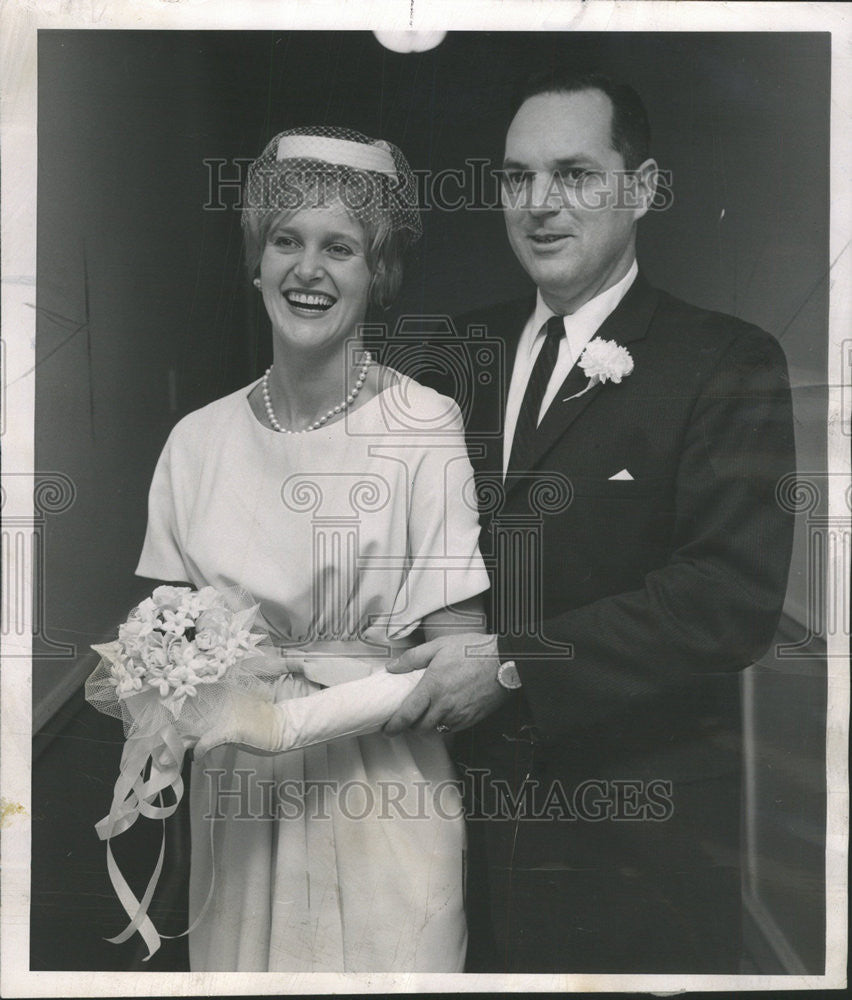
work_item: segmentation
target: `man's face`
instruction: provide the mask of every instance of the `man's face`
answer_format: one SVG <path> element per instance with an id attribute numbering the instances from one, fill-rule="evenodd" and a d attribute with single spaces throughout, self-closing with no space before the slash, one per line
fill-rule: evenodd
<path id="1" fill-rule="evenodd" d="M 557 312 L 571 312 L 624 276 L 634 257 L 634 223 L 646 211 L 645 168 L 636 176 L 626 175 L 622 155 L 613 149 L 611 141 L 612 106 L 608 97 L 597 89 L 572 93 L 546 93 L 529 98 L 519 109 L 507 132 L 502 197 L 509 242 L 523 267 L 541 290 L 546 303 Z"/>

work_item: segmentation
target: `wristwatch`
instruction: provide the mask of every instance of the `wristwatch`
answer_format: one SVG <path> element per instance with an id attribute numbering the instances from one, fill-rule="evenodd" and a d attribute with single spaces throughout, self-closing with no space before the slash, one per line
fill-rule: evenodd
<path id="1" fill-rule="evenodd" d="M 497 682 L 505 689 L 511 691 L 521 688 L 522 684 L 521 679 L 514 660 L 509 660 L 500 664 L 497 673 Z"/>

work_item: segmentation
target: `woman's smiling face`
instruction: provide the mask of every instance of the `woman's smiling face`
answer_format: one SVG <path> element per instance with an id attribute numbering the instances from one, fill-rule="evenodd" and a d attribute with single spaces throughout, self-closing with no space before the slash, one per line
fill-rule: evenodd
<path id="1" fill-rule="evenodd" d="M 366 254 L 365 236 L 361 225 L 349 215 L 339 201 L 315 207 L 307 206 L 276 220 L 269 229 L 260 264 L 261 293 L 276 336 L 299 348 L 330 348 L 355 335 L 356 326 L 364 320 L 371 280 Z"/>

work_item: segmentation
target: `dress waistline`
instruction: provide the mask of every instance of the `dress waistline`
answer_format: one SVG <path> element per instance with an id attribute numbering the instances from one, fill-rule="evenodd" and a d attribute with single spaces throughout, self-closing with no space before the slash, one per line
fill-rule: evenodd
<path id="1" fill-rule="evenodd" d="M 412 636 L 399 639 L 370 642 L 358 638 L 348 639 L 317 640 L 301 645 L 284 645 L 278 641 L 274 645 L 275 654 L 281 658 L 283 668 L 290 672 L 302 674 L 309 680 L 324 686 L 330 686 L 364 678 L 377 671 L 382 670 L 387 663 L 416 644 Z"/>

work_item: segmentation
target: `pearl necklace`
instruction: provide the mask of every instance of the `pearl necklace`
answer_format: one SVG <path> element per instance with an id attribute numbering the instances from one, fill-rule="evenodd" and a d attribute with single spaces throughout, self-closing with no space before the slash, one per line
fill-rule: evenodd
<path id="1" fill-rule="evenodd" d="M 360 369 L 355 385 L 350 393 L 338 404 L 321 417 L 302 430 L 296 431 L 284 427 L 278 422 L 271 404 L 269 389 L 269 376 L 272 370 L 272 364 L 265 372 L 262 381 L 262 394 L 266 414 L 270 424 L 275 431 L 280 433 L 295 434 L 313 431 L 324 425 L 330 418 L 347 410 L 360 392 L 366 379 L 367 373 L 373 359 L 368 350 L 364 356 L 364 361 Z"/>

